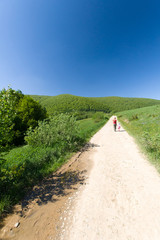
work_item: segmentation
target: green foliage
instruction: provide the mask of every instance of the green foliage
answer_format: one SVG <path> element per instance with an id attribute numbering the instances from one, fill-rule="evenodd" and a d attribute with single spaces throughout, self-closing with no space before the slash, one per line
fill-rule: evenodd
<path id="1" fill-rule="evenodd" d="M 32 95 L 31 97 L 40 103 L 42 106 L 46 108 L 49 115 L 52 115 L 56 113 L 63 112 L 61 113 L 68 112 L 72 112 L 76 113 L 78 112 L 83 114 L 84 112 L 88 113 L 89 112 L 95 112 L 97 111 L 109 113 L 112 112 L 112 113 L 133 109 L 160 104 L 159 100 L 140 98 L 134 98 L 112 97 L 92 97 L 94 98 L 88 97 L 82 97 L 66 94 L 62 95 L 54 96 L 44 96 Z"/>
<path id="2" fill-rule="evenodd" d="M 93 114 L 94 116 L 95 111 L 91 112 L 93 111 L 76 111 L 69 113 L 73 115 L 71 116 L 73 116 L 77 119 L 75 120 L 80 120 L 90 118 L 92 118 Z"/>
<path id="3" fill-rule="evenodd" d="M 152 136 L 153 135 L 149 134 L 149 132 L 144 132 L 142 135 L 142 141 L 144 145 L 143 145 L 147 150 L 148 151 L 152 153 L 154 152 L 155 154 L 155 151 L 160 158 L 160 134 L 158 133 Z"/>
<path id="4" fill-rule="evenodd" d="M 104 120 L 104 119 L 98 122 L 95 122 L 95 120 L 91 118 L 89 119 L 81 120 L 77 122 L 78 126 L 80 130 L 80 136 L 88 141 L 90 138 L 92 136 L 105 124 L 107 120 Z"/>
<path id="5" fill-rule="evenodd" d="M 105 119 L 106 118 L 107 120 L 107 115 L 102 112 L 96 112 L 93 116 L 92 118 L 96 121 L 94 122 L 99 122 Z"/>
<path id="6" fill-rule="evenodd" d="M 129 121 L 138 120 L 138 115 L 137 114 L 133 114 L 129 119 Z"/>
<path id="7" fill-rule="evenodd" d="M 23 143 L 24 139 L 24 135 L 28 127 L 33 127 L 37 126 L 38 122 L 38 120 L 41 120 L 47 117 L 47 114 L 45 109 L 41 107 L 41 105 L 30 97 L 24 96 L 21 91 L 16 91 L 9 87 L 7 90 L 3 89 L 0 93 L 0 123 L 1 121 L 0 128 L 0 152 L 4 151 L 9 147 L 12 145 L 19 145 Z"/>
<path id="8" fill-rule="evenodd" d="M 5 210 L 9 209 L 9 207 L 21 199 L 24 195 L 27 189 L 35 184 L 39 180 L 50 173 L 54 171 L 66 161 L 67 157 L 72 152 L 79 149 L 99 128 L 103 126 L 106 121 L 107 120 L 95 123 L 93 119 L 87 119 L 79 121 L 76 121 L 74 117 L 67 114 L 61 114 L 49 120 L 45 120 L 44 122 L 39 122 L 39 125 L 34 129 L 36 130 L 31 129 L 28 131 L 27 140 L 30 145 L 25 146 L 13 149 L 7 154 L 3 153 L 3 161 L 1 158 L 0 171 L 0 187 L 1 191 L 0 200 L 0 215 Z"/>
<path id="9" fill-rule="evenodd" d="M 159 171 L 160 169 L 160 118 L 160 105 L 155 105 L 157 106 L 148 107 L 122 112 L 118 115 L 118 117 L 125 127 L 132 135 L 136 137 L 138 141 L 141 145 L 146 151 L 149 155 L 152 160 L 156 165 Z"/>
<path id="10" fill-rule="evenodd" d="M 22 144 L 24 140 L 24 136 L 26 132 L 29 127 L 35 128 L 38 124 L 38 121 L 47 118 L 47 113 L 45 109 L 37 102 L 30 97 L 28 96 L 23 96 L 23 98 L 21 98 L 17 106 L 16 111 L 17 109 L 17 114 L 14 120 L 14 144 L 17 145 Z"/>
<path id="11" fill-rule="evenodd" d="M 38 125 L 39 126 L 34 129 L 30 128 L 27 133 L 27 135 L 25 139 L 28 144 L 32 146 L 39 146 L 43 145 L 44 146 L 48 146 L 52 147 L 57 146 L 62 150 L 60 151 L 70 150 L 74 150 L 77 148 L 75 147 L 79 145 L 79 142 L 84 141 L 77 135 L 79 134 L 78 129 L 76 122 L 76 120 L 74 117 L 67 114 L 60 114 L 46 121 L 41 122 L 40 121 Z"/>
<path id="12" fill-rule="evenodd" d="M 0 217 L 1 215 L 4 211 L 8 211 L 10 209 L 11 201 L 10 196 L 6 195 L 7 196 L 2 196 L 1 194 L 0 203 Z"/>
<path id="13" fill-rule="evenodd" d="M 0 92 L 0 123 L 1 121 L 0 128 L 0 152 L 4 151 L 9 145 L 13 140 L 14 134 L 13 130 L 14 126 L 14 120 L 16 116 L 16 113 L 15 108 L 18 102 L 21 97 L 21 92 L 13 90 L 10 88 L 6 89 L 8 90 L 4 89 Z"/>
<path id="14" fill-rule="evenodd" d="M 4 199 L 8 198 L 13 203 L 18 201 L 22 197 L 26 190 L 26 188 L 31 186 L 34 184 L 45 175 L 45 171 L 46 165 L 53 164 L 57 159 L 60 155 L 56 149 L 47 147 L 46 148 L 38 147 L 34 148 L 32 147 L 26 146 L 20 148 L 11 150 L 9 154 L 4 158 L 6 158 L 1 165 L 0 174 L 0 184 L 1 194 L 0 198 L 1 202 L 0 207 L 1 212 L 4 208 Z"/>

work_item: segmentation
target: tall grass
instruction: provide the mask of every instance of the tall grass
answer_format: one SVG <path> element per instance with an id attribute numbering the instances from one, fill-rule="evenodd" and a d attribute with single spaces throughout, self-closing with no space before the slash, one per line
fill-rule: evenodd
<path id="1" fill-rule="evenodd" d="M 101 119 L 97 118 L 96 120 L 95 117 L 83 120 L 81 120 L 77 122 L 79 126 L 80 132 L 80 136 L 88 141 L 90 138 L 92 136 L 104 125 L 109 118 L 106 114 L 106 119 L 104 119 L 104 117 Z"/>
<path id="2" fill-rule="evenodd" d="M 150 160 L 154 163 L 158 170 L 159 172 L 160 170 L 160 107 L 158 104 L 157 106 L 147 107 L 139 109 L 132 110 L 119 113 L 117 115 L 119 119 L 122 123 L 126 130 L 130 132 L 137 140 L 141 147 L 148 155 Z"/>

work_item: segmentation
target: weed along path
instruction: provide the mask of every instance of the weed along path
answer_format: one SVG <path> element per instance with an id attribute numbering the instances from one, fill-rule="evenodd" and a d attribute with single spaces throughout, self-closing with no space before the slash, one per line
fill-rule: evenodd
<path id="1" fill-rule="evenodd" d="M 22 206 L 16 206 L 17 210 L 14 214 L 5 219 L 3 227 L 0 232 L 0 240 L 10 239 L 17 240 L 160 240 L 160 177 L 155 169 L 145 158 L 140 152 L 133 139 L 123 129 L 119 132 L 113 132 L 112 117 L 105 126 L 92 138 L 90 142 L 82 152 L 78 153 L 55 174 L 46 179 L 39 185 L 34 188 L 30 195 L 22 202 Z"/>

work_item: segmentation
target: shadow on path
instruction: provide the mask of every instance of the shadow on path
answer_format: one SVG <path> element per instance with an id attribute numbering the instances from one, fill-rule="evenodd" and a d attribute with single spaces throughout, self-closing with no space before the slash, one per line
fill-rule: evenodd
<path id="1" fill-rule="evenodd" d="M 85 172 L 83 171 L 79 172 L 75 171 L 68 171 L 64 173 L 54 174 L 50 177 L 45 180 L 39 185 L 33 188 L 32 193 L 22 201 L 22 209 L 23 209 L 27 208 L 28 204 L 33 201 L 37 201 L 35 202 L 39 205 L 47 204 L 50 200 L 50 202 L 54 202 L 57 201 L 57 197 L 64 196 L 68 195 L 70 193 L 66 193 L 66 189 L 71 189 L 78 183 L 83 184 L 85 178 L 84 176 L 80 176 Z"/>
<path id="2" fill-rule="evenodd" d="M 49 202 L 55 202 L 59 200 L 59 197 L 61 197 L 69 195 L 72 190 L 74 190 L 78 189 L 78 184 L 83 184 L 86 179 L 85 174 L 88 171 L 84 168 L 81 168 L 81 169 L 74 167 L 74 163 L 78 162 L 80 157 L 83 152 L 88 151 L 92 148 L 99 147 L 101 146 L 91 143 L 87 143 L 77 154 L 77 155 L 72 163 L 68 162 L 68 166 L 65 171 L 61 171 L 59 168 L 59 171 L 55 172 L 48 177 L 41 181 L 38 185 L 34 186 L 32 190 L 28 192 L 28 193 L 25 197 L 21 202 L 21 205 L 18 205 L 18 207 L 15 211 L 17 215 L 18 213 L 21 217 L 25 217 L 27 210 L 32 206 L 29 204 L 36 204 L 40 206 L 47 204 Z M 0 219 L 0 228 L 3 227 L 3 219 Z M 14 213 L 13 209 L 10 209 L 9 214 Z"/>
<path id="3" fill-rule="evenodd" d="M 126 132 L 126 130 L 122 129 L 124 130 L 116 130 L 116 132 Z"/>
<path id="4" fill-rule="evenodd" d="M 37 203 L 39 205 L 47 204 L 49 202 L 53 202 L 57 201 L 59 196 L 60 197 L 67 196 L 70 192 L 66 190 L 77 189 L 77 184 L 84 184 L 85 179 L 85 175 L 84 173 L 88 171 L 84 169 L 80 171 L 76 169 L 75 171 L 74 167 L 72 170 L 70 169 L 62 173 L 63 172 L 54 173 L 49 177 L 45 179 L 38 185 L 34 187 L 31 193 L 26 196 L 21 205 L 22 211 L 21 215 L 23 215 L 24 211 L 27 210 L 28 206 L 31 202 Z M 88 151 L 92 148 L 96 147 L 100 147 L 99 145 L 91 143 L 87 143 L 81 150 L 76 158 L 73 163 L 69 164 L 70 168 L 79 158 L 83 152 Z"/>
<path id="5" fill-rule="evenodd" d="M 82 152 L 83 152 L 91 148 L 100 147 L 100 145 L 89 142 L 89 143 L 86 144 L 81 151 Z"/>

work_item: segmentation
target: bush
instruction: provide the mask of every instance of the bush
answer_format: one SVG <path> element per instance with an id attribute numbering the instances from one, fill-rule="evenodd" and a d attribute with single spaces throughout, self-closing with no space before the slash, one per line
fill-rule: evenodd
<path id="1" fill-rule="evenodd" d="M 39 122 L 38 127 L 34 128 L 36 129 L 31 128 L 29 129 L 25 138 L 26 141 L 29 145 L 34 146 L 43 146 L 56 147 L 60 149 L 63 151 L 76 150 L 76 147 L 80 145 L 84 140 L 85 139 L 80 138 L 79 134 L 79 130 L 74 117 L 67 114 L 61 114 L 43 122 Z"/>
<path id="2" fill-rule="evenodd" d="M 17 112 L 16 116 L 14 120 L 14 129 L 13 127 L 14 133 L 13 144 L 17 146 L 20 145 L 22 145 L 24 142 L 24 136 L 26 132 L 29 127 L 35 128 L 38 124 L 39 119 L 40 120 L 43 120 L 47 118 L 47 113 L 45 109 L 41 107 L 41 106 L 38 102 L 34 101 L 31 97 L 27 96 L 22 96 L 24 97 L 20 99 L 18 104 L 16 108 L 16 112 Z"/>
<path id="3" fill-rule="evenodd" d="M 93 118 L 95 122 L 100 122 L 102 120 L 107 119 L 106 114 L 105 114 L 102 112 L 97 112 L 93 115 L 92 119 Z"/>
<path id="4" fill-rule="evenodd" d="M 14 145 L 15 146 L 22 145 L 24 142 L 24 135 L 27 130 L 31 125 L 31 127 L 35 127 L 38 125 L 38 121 L 41 120 L 45 119 L 47 117 L 47 113 L 45 109 L 37 102 L 30 97 L 28 96 L 24 96 L 21 91 L 16 91 L 9 87 L 7 90 L 3 89 L 0 93 L 0 123 L 1 121 L 0 128 L 0 152 L 2 152 Z"/>
<path id="5" fill-rule="evenodd" d="M 73 117 L 74 116 L 76 119 L 76 120 L 80 120 L 85 119 L 92 118 L 93 114 L 95 114 L 95 112 L 89 111 L 76 111 L 71 113 Z"/>

